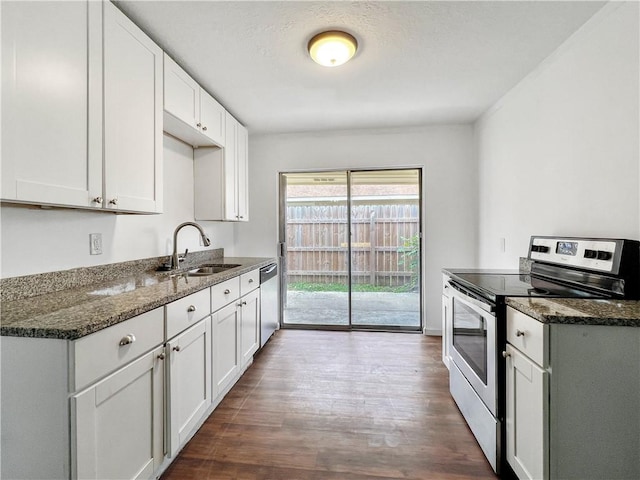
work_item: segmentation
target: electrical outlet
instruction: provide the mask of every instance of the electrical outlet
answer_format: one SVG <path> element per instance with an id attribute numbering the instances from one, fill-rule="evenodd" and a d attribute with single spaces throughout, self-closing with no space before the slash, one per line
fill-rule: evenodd
<path id="1" fill-rule="evenodd" d="M 90 236 L 90 255 L 99 255 L 103 253 L 102 248 L 102 233 L 91 233 Z"/>

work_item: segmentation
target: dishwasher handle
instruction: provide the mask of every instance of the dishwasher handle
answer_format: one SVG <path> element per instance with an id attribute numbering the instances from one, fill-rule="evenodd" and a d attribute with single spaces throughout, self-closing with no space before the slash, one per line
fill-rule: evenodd
<path id="1" fill-rule="evenodd" d="M 264 283 L 270 279 L 277 276 L 278 272 L 277 271 L 277 265 L 278 264 L 274 263 L 261 268 L 260 271 L 260 284 Z"/>

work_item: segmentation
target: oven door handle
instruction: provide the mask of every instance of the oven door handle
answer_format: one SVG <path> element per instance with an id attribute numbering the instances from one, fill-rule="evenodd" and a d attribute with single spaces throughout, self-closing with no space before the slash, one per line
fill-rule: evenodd
<path id="1" fill-rule="evenodd" d="M 453 296 L 457 298 L 464 303 L 467 303 L 471 305 L 481 309 L 486 312 L 493 314 L 496 310 L 495 305 L 490 304 L 476 298 L 474 294 L 458 286 L 448 282 L 448 286 L 452 287 L 452 292 Z"/>

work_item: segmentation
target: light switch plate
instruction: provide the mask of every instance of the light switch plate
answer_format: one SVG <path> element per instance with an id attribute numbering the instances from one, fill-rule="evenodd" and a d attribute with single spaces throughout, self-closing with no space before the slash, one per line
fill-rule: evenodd
<path id="1" fill-rule="evenodd" d="M 90 255 L 99 255 L 103 253 L 102 248 L 102 233 L 90 233 Z"/>

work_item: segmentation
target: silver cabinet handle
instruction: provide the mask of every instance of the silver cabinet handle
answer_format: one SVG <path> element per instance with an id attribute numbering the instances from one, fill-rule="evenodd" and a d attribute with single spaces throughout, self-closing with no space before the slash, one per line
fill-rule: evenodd
<path id="1" fill-rule="evenodd" d="M 207 131 L 207 127 L 205 126 L 203 126 L 202 129 L 203 131 Z"/>
<path id="2" fill-rule="evenodd" d="M 177 352 L 181 351 L 180 350 L 180 346 L 178 345 L 174 347 L 173 346 L 173 350 Z"/>
<path id="3" fill-rule="evenodd" d="M 159 360 L 163 360 L 165 359 L 165 355 L 164 353 L 160 353 L 157 357 Z"/>
<path id="4" fill-rule="evenodd" d="M 241 302 L 235 305 L 238 307 L 242 307 L 242 303 Z"/>
<path id="5" fill-rule="evenodd" d="M 116 206 L 118 202 L 118 199 L 116 198 L 114 198 L 109 201 L 110 206 L 111 205 L 112 205 Z"/>
<path id="6" fill-rule="evenodd" d="M 225 289 L 223 293 L 226 295 L 231 293 L 229 289 Z"/>
<path id="7" fill-rule="evenodd" d="M 241 215 L 240 214 L 239 218 L 242 219 L 245 217 Z"/>
<path id="8" fill-rule="evenodd" d="M 200 122 L 199 123 L 198 122 L 196 126 L 199 128 L 202 126 Z"/>
<path id="9" fill-rule="evenodd" d="M 505 359 L 511 356 L 511 354 L 505 351 L 503 351 L 502 354 L 503 358 L 505 358 Z"/>
<path id="10" fill-rule="evenodd" d="M 100 196 L 96 197 L 92 200 L 93 203 L 97 203 L 101 204 L 103 202 L 103 198 Z"/>
<path id="11" fill-rule="evenodd" d="M 248 302 L 244 301 L 243 300 L 242 305 L 246 305 L 247 303 Z"/>
<path id="12" fill-rule="evenodd" d="M 136 339 L 134 334 L 129 334 L 125 336 L 120 340 L 119 345 L 122 346 L 128 345 L 133 343 L 137 340 Z"/>
<path id="13" fill-rule="evenodd" d="M 248 281 L 248 283 L 253 283 L 254 281 L 254 279 L 250 278 Z"/>
<path id="14" fill-rule="evenodd" d="M 516 336 L 518 337 L 522 337 L 520 336 L 524 337 L 525 336 L 525 332 L 524 332 L 520 330 L 516 330 Z"/>
<path id="15" fill-rule="evenodd" d="M 187 312 L 195 312 L 197 310 L 196 306 L 192 305 L 191 305 L 187 308 Z"/>

